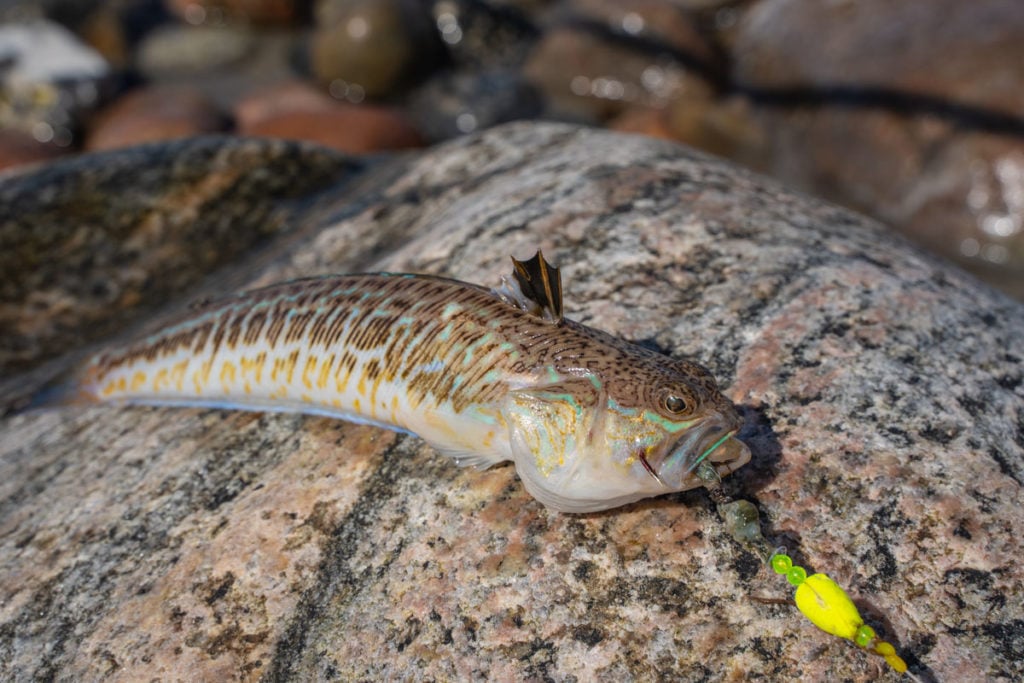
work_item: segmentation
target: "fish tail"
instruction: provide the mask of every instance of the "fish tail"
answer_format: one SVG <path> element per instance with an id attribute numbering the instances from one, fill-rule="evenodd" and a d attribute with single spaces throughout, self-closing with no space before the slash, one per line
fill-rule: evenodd
<path id="1" fill-rule="evenodd" d="M 63 407 L 93 404 L 99 402 L 97 395 L 89 389 L 91 384 L 87 379 L 88 373 L 77 368 L 70 371 L 56 375 L 35 391 L 13 401 L 3 409 L 2 416 L 7 417 Z"/>

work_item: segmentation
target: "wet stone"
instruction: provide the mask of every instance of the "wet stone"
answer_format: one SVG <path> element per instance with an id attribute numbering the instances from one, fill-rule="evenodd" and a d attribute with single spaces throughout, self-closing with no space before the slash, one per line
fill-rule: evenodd
<path id="1" fill-rule="evenodd" d="M 523 68 L 524 75 L 547 99 L 550 113 L 557 116 L 592 122 L 608 119 L 638 105 L 649 107 L 664 107 L 678 97 L 695 102 L 705 101 L 713 95 L 713 84 L 707 79 L 707 70 L 690 68 L 667 51 L 655 48 L 653 55 L 639 40 L 623 42 L 590 25 L 571 23 L 548 30 L 531 52 Z"/>
<path id="2" fill-rule="evenodd" d="M 320 148 L 276 141 L 250 141 L 213 137 L 83 156 L 0 180 L 0 366 L 6 380 L 11 372 L 33 366 L 57 352 L 78 349 L 125 326 L 147 307 L 163 305 L 195 286 L 215 269 L 292 229 L 284 201 L 316 191 L 331 179 L 347 177 L 358 163 Z"/>
<path id="3" fill-rule="evenodd" d="M 315 77 L 325 87 L 357 88 L 361 97 L 378 98 L 397 94 L 433 69 L 443 58 L 443 49 L 429 16 L 420 4 L 393 0 L 329 0 L 318 5 L 316 29 L 309 42 L 309 61 Z"/>
<path id="4" fill-rule="evenodd" d="M 96 51 L 84 44 L 70 32 L 54 22 L 40 19 L 28 22 L 0 25 L 0 54 L 4 62 L 0 74 L 0 130 L 17 130 L 30 135 L 40 143 L 66 148 L 71 146 L 84 116 L 92 111 L 114 90 L 115 80 L 108 64 Z"/>
<path id="5" fill-rule="evenodd" d="M 1018 65 L 1024 63 L 1024 5 L 1014 0 L 984 0 L 968 5 L 952 1 L 910 0 L 898 3 L 876 0 L 854 3 L 822 3 L 811 0 L 765 0 L 754 5 L 738 25 L 733 50 L 735 83 L 752 97 L 757 120 L 764 129 L 762 158 L 754 164 L 793 185 L 872 214 L 934 251 L 959 262 L 1020 298 L 1024 298 L 1024 74 Z"/>
<path id="6" fill-rule="evenodd" d="M 522 11 L 511 3 L 490 3 L 477 0 L 434 0 L 431 4 L 431 11 L 438 34 L 452 63 L 458 68 L 470 68 L 488 70 L 516 67 L 524 61 L 527 53 L 539 35 L 539 31 L 527 13 Z"/>
<path id="7" fill-rule="evenodd" d="M 84 147 L 91 150 L 111 149 L 149 142 L 187 137 L 220 131 L 225 127 L 225 118 L 212 103 L 199 90 L 184 86 L 152 86 L 134 91 L 122 97 L 99 113 L 91 123 Z"/>
<path id="8" fill-rule="evenodd" d="M 1016 680 L 1024 676 L 1018 636 L 1024 612 L 1020 493 L 1024 477 L 1024 383 L 1021 378 L 1024 307 L 943 262 L 924 255 L 874 222 L 671 143 L 565 125 L 511 123 L 350 175 L 325 175 L 325 185 L 278 200 L 265 190 L 226 206 L 226 213 L 246 217 L 242 204 L 289 207 L 290 238 L 247 258 L 244 247 L 219 271 L 219 293 L 323 272 L 425 271 L 491 286 L 509 271 L 508 255 L 526 258 L 538 249 L 562 268 L 568 317 L 709 366 L 743 414 L 753 461 L 724 480 L 725 492 L 758 508 L 767 541 L 786 547 L 797 565 L 833 576 L 922 680 Z M 526 494 L 511 467 L 461 470 L 415 438 L 323 418 L 192 409 L 95 407 L 2 418 L 0 437 L 0 679 L 146 677 L 162 669 L 211 680 L 389 679 L 415 672 L 428 679 L 681 680 L 896 680 L 880 660 L 812 627 L 793 610 L 751 599 L 792 593 L 731 536 L 705 492 L 695 490 L 588 516 L 551 513 Z M 186 157 L 207 181 L 237 167 L 260 167 L 263 156 L 235 159 L 175 143 L 136 149 L 129 172 L 160 188 L 160 172 Z M 61 192 L 35 192 L 34 226 L 76 214 Z M 58 161 L 55 187 L 82 187 L 99 164 Z M 65 267 L 111 281 L 124 265 L 109 259 Z M 121 223 L 134 226 L 153 202 L 116 203 Z M 174 200 L 163 222 L 195 219 L 189 202 Z M 316 167 L 312 150 L 293 154 L 285 168 Z M 130 334 L 93 313 L 103 335 Z M 94 183 L 93 195 L 111 200 L 113 184 Z M 26 292 L 46 289 L 42 279 L 24 281 Z M 30 387 L 36 378 L 18 373 L 15 382 Z"/>
<path id="9" fill-rule="evenodd" d="M 310 141 L 345 152 L 354 153 L 368 153 L 422 146 L 422 137 L 401 112 L 391 107 L 340 102 L 306 84 L 299 82 L 288 82 L 252 93 L 240 102 L 236 110 L 237 131 L 243 135 Z"/>
<path id="10" fill-rule="evenodd" d="M 543 106 L 542 98 L 535 88 L 524 80 L 518 72 L 509 70 L 494 70 L 478 72 L 447 72 L 438 75 L 412 93 L 406 107 L 419 128 L 432 141 L 446 140 L 464 134 L 486 129 L 498 124 L 515 120 L 535 118 L 541 113 Z"/>

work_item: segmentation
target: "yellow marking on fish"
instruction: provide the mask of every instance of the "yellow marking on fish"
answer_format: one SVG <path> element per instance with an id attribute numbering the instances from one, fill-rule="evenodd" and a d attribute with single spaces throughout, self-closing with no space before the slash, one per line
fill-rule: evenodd
<path id="1" fill-rule="evenodd" d="M 244 383 L 243 390 L 246 395 L 252 394 L 252 386 L 248 377 L 250 374 L 255 375 L 257 383 L 258 383 L 261 372 L 262 363 L 257 356 L 254 360 L 244 356 L 239 361 L 240 368 L 239 373 Z"/>
<path id="2" fill-rule="evenodd" d="M 209 380 L 212 369 L 212 360 L 208 360 L 203 362 L 199 370 L 196 371 L 193 375 L 193 381 L 197 395 L 201 395 L 203 392 Z"/>
<path id="3" fill-rule="evenodd" d="M 146 382 L 147 378 L 146 372 L 140 371 L 136 371 L 133 376 L 130 386 L 130 390 L 134 392 L 141 388 Z"/>
<path id="4" fill-rule="evenodd" d="M 266 357 L 267 355 L 265 351 L 261 351 L 256 357 L 254 362 L 255 364 L 255 380 L 258 386 L 262 381 L 262 372 L 266 362 Z"/>
<path id="5" fill-rule="evenodd" d="M 302 382 L 307 389 L 313 389 L 313 382 L 309 376 L 314 373 L 317 365 L 318 360 L 316 356 L 308 356 L 302 375 Z"/>
<path id="6" fill-rule="evenodd" d="M 259 384 L 262 372 L 263 361 L 262 354 L 254 358 L 242 357 L 239 362 L 240 366 L 240 373 L 243 379 L 246 379 L 250 373 L 254 376 L 254 380 Z"/>
<path id="7" fill-rule="evenodd" d="M 169 373 L 166 368 L 161 368 L 156 374 L 153 381 L 153 392 L 158 393 L 164 389 L 164 386 L 170 384 Z"/>
<path id="8" fill-rule="evenodd" d="M 365 374 L 361 374 L 358 381 L 357 387 L 357 391 L 360 395 L 364 396 L 366 395 L 366 391 Z"/>
<path id="9" fill-rule="evenodd" d="M 236 375 L 236 368 L 235 364 L 229 361 L 224 361 L 221 369 L 220 380 L 225 389 L 231 384 L 235 383 Z"/>
<path id="10" fill-rule="evenodd" d="M 284 359 L 275 357 L 271 373 L 271 382 L 277 382 L 278 380 L 279 374 L 283 371 L 284 367 Z"/>
<path id="11" fill-rule="evenodd" d="M 287 378 L 286 379 L 286 384 L 291 384 L 293 380 L 294 372 L 298 357 L 298 351 L 294 351 L 285 361 Z"/>
<path id="12" fill-rule="evenodd" d="M 336 408 L 341 408 L 341 402 L 339 399 L 335 398 L 331 400 L 331 405 Z"/>
<path id="13" fill-rule="evenodd" d="M 116 390 L 116 385 L 114 381 L 109 381 L 103 388 L 100 393 L 104 397 L 108 397 L 113 394 Z"/>
<path id="14" fill-rule="evenodd" d="M 376 418 L 377 411 L 377 407 L 376 396 L 381 382 L 381 378 L 378 374 L 378 376 L 373 382 L 370 395 L 370 402 L 373 407 L 374 411 L 374 415 Z M 386 408 L 386 404 L 381 403 L 381 408 Z"/>
<path id="15" fill-rule="evenodd" d="M 336 390 L 338 394 L 344 393 L 350 378 L 350 373 L 346 372 L 343 365 L 339 365 L 335 378 Z"/>
<path id="16" fill-rule="evenodd" d="M 356 398 L 353 402 L 353 406 L 354 410 L 358 412 L 361 411 L 361 404 L 360 399 Z"/>
<path id="17" fill-rule="evenodd" d="M 300 400 L 306 403 L 312 403 L 313 401 L 312 396 L 306 393 L 302 393 L 300 396 Z"/>
<path id="18" fill-rule="evenodd" d="M 450 422 L 441 414 L 432 412 L 428 412 L 425 416 L 425 422 L 433 429 L 444 433 L 447 438 L 453 440 L 458 440 L 459 435 Z"/>
<path id="19" fill-rule="evenodd" d="M 175 390 L 179 393 L 183 391 L 184 380 L 189 362 L 188 360 L 183 360 L 173 366 L 170 373 L 171 379 L 175 386 Z"/>
<path id="20" fill-rule="evenodd" d="M 390 418 L 392 422 L 397 422 L 397 414 L 399 407 L 399 400 L 397 395 L 392 397 L 390 414 Z"/>
<path id="21" fill-rule="evenodd" d="M 317 388 L 322 389 L 326 389 L 330 371 L 335 359 L 334 354 L 328 357 L 327 362 L 321 364 L 319 376 L 317 382 Z"/>

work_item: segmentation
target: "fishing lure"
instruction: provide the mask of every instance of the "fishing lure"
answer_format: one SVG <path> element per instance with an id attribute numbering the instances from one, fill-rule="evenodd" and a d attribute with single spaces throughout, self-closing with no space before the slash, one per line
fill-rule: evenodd
<path id="1" fill-rule="evenodd" d="M 41 396 L 37 404 L 121 403 L 197 406 L 320 414 L 414 433 L 461 465 L 484 467 L 511 459 L 527 491 L 547 506 L 559 511 L 588 512 L 615 507 L 646 497 L 703 486 L 694 469 L 704 462 L 723 477 L 750 461 L 749 449 L 735 437 L 742 421 L 707 369 L 691 361 L 672 359 L 563 317 L 560 273 L 538 253 L 525 263 L 513 259 L 514 271 L 496 290 L 433 276 L 384 273 L 320 277 L 271 286 L 211 303 L 134 344 L 96 354 L 68 383 Z"/>
<path id="2" fill-rule="evenodd" d="M 908 670 L 907 664 L 897 653 L 892 644 L 877 637 L 875 630 L 865 623 L 855 605 L 843 588 L 826 574 L 816 573 L 808 576 L 806 569 L 794 564 L 783 548 L 772 548 L 761 532 L 758 509 L 747 500 L 734 500 L 725 494 L 721 485 L 721 478 L 715 469 L 702 461 L 694 471 L 704 483 L 727 529 L 734 539 L 747 546 L 756 554 L 777 574 L 783 575 L 790 584 L 796 587 L 794 603 L 801 613 L 819 629 L 829 634 L 852 641 L 855 645 L 883 658 L 894 671 L 917 680 Z"/>

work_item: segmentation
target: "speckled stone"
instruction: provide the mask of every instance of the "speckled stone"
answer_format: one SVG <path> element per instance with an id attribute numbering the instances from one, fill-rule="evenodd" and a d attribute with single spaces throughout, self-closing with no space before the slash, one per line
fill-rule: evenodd
<path id="1" fill-rule="evenodd" d="M 318 147 L 289 142 L 211 137 L 91 154 L 0 180 L 0 370 L 6 375 L 58 352 L 80 348 L 137 318 L 139 310 L 169 302 L 221 265 L 291 230 L 287 200 L 312 194 L 319 188 L 349 175 L 362 163 Z"/>
<path id="2" fill-rule="evenodd" d="M 761 0 L 742 16 L 732 50 L 735 83 L 754 97 L 753 117 L 764 130 L 762 149 L 748 151 L 756 166 L 796 187 L 870 213 L 935 252 L 959 262 L 1024 301 L 1024 103 L 1024 4 L 1016 0 L 978 0 L 968 4 L 953 0 L 861 0 L 857 2 L 821 2 L 817 0 Z"/>
<path id="3" fill-rule="evenodd" d="M 550 513 L 525 493 L 510 467 L 461 471 L 414 438 L 319 418 L 180 409 L 98 407 L 7 418 L 0 425 L 0 679 L 380 680 L 416 676 L 426 680 L 896 680 L 877 659 L 814 629 L 791 608 L 750 599 L 787 596 L 786 586 L 728 537 L 703 492 L 692 491 L 593 515 Z M 677 355 L 693 356 L 711 367 L 745 414 L 754 461 L 729 481 L 730 491 L 757 503 L 771 539 L 786 544 L 800 563 L 838 578 L 875 628 L 898 647 L 922 680 L 1014 680 L 1024 676 L 1024 566 L 1020 563 L 1024 469 L 1024 308 L 852 213 L 790 193 L 772 182 L 663 141 L 559 125 L 513 124 L 464 138 L 370 173 L 355 184 L 340 184 L 293 218 L 301 236 L 258 265 L 239 265 L 250 285 L 336 270 L 419 270 L 490 284 L 508 270 L 508 256 L 529 257 L 538 246 L 563 270 L 569 316 Z"/>

